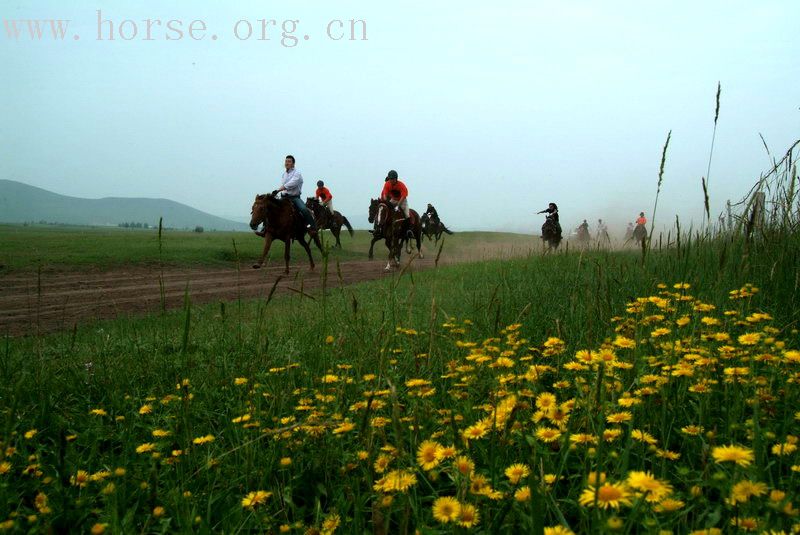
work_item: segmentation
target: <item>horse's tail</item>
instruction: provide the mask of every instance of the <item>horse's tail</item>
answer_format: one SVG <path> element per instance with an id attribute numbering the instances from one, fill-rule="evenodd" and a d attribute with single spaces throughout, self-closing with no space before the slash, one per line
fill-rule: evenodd
<path id="1" fill-rule="evenodd" d="M 444 225 L 442 223 L 442 228 L 444 232 L 450 235 L 451 235 L 455 234 Z"/>
<path id="2" fill-rule="evenodd" d="M 346 227 L 351 237 L 355 234 L 352 227 L 348 220 L 345 216 L 342 216 L 343 223 Z"/>

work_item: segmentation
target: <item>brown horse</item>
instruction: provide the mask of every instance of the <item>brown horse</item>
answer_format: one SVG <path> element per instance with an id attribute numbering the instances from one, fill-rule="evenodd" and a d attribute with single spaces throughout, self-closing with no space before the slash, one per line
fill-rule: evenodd
<path id="1" fill-rule="evenodd" d="M 306 229 L 304 220 L 288 199 L 279 199 L 270 194 L 256 195 L 251 212 L 250 227 L 260 236 L 264 236 L 265 241 L 264 248 L 258 263 L 253 265 L 254 270 L 260 268 L 263 264 L 274 239 L 284 241 L 285 247 L 284 256 L 285 262 L 285 273 L 289 273 L 290 248 L 292 240 L 298 240 L 307 253 L 311 268 L 314 269 L 315 265 L 309 246 L 305 239 Z M 318 236 L 314 235 L 313 240 L 320 252 L 324 254 Z M 261 232 L 257 231 L 258 226 L 263 223 L 265 229 Z"/>
<path id="2" fill-rule="evenodd" d="M 369 258 L 373 258 L 373 248 L 376 241 L 384 238 L 389 254 L 389 260 L 385 269 L 390 270 L 393 262 L 398 267 L 403 243 L 405 243 L 407 255 L 411 253 L 411 239 L 415 239 L 419 257 L 423 258 L 421 247 L 421 230 L 420 217 L 416 211 L 409 209 L 409 220 L 402 218 L 402 213 L 394 209 L 388 202 L 376 199 L 371 199 L 368 221 L 373 224 L 373 236 L 369 251 Z"/>
<path id="3" fill-rule="evenodd" d="M 335 246 L 341 248 L 340 235 L 341 229 L 344 225 L 348 230 L 351 237 L 353 236 L 353 230 L 348 220 L 340 212 L 336 211 L 332 213 L 320 203 L 318 199 L 314 197 L 308 197 L 306 201 L 306 205 L 313 214 L 318 230 L 329 229 L 335 238 L 336 242 Z"/>

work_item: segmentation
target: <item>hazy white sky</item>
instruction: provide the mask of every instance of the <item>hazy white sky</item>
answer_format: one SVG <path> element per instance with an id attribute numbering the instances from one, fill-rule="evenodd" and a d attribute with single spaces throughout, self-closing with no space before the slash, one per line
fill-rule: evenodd
<path id="1" fill-rule="evenodd" d="M 699 221 L 702 208 L 701 176 L 706 174 L 718 80 L 722 83 L 721 110 L 710 180 L 713 211 L 720 212 L 726 199 L 739 200 L 770 162 L 758 136 L 761 132 L 776 154 L 800 136 L 800 40 L 797 35 L 800 1 L 646 2 L 517 1 L 495 2 L 257 1 L 210 7 L 196 2 L 28 2 L 7 0 L 0 9 L 2 19 L 71 19 L 65 40 L 31 40 L 26 28 L 16 41 L 0 26 L 0 114 L 0 178 L 16 179 L 63 194 L 86 197 L 127 196 L 171 198 L 217 215 L 244 218 L 256 193 L 270 191 L 278 184 L 285 153 L 294 153 L 310 194 L 317 179 L 324 179 L 333 192 L 337 209 L 363 228 L 370 197 L 378 195 L 387 171 L 396 168 L 410 189 L 410 206 L 421 211 L 431 201 L 451 228 L 538 231 L 543 217 L 532 215 L 552 201 L 558 202 L 565 228 L 600 217 L 622 225 L 642 210 L 651 213 L 662 147 L 668 131 L 673 130 L 658 217 L 664 223 L 680 218 Z M 116 26 L 126 19 L 137 21 L 137 38 L 97 41 L 97 9 Z M 367 41 L 332 40 L 325 35 L 329 21 L 366 20 Z M 295 47 L 281 46 L 280 25 L 287 19 L 300 19 Z M 169 19 L 181 19 L 184 39 L 167 41 L 164 26 Z M 208 28 L 199 42 L 186 35 L 191 20 L 201 19 Z M 250 40 L 237 40 L 233 28 L 243 18 L 254 26 Z M 269 40 L 260 40 L 261 19 L 276 19 L 278 28 L 267 27 Z M 147 19 L 162 19 L 162 27 L 152 26 L 152 41 L 144 41 Z"/>

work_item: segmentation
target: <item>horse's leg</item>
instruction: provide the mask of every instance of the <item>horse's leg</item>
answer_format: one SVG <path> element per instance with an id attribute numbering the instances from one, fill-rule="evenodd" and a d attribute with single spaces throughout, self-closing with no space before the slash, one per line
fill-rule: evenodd
<path id="1" fill-rule="evenodd" d="M 421 232 L 416 232 L 415 235 L 416 244 L 420 259 L 424 258 L 421 248 Z"/>
<path id="2" fill-rule="evenodd" d="M 369 251 L 368 256 L 369 259 L 373 259 L 374 254 L 373 252 L 374 244 L 381 238 L 379 237 L 375 237 L 374 234 L 371 242 Z"/>
<path id="3" fill-rule="evenodd" d="M 284 258 L 285 260 L 285 273 L 289 275 L 289 265 L 290 255 L 291 239 L 287 238 L 285 242 Z"/>
<path id="4" fill-rule="evenodd" d="M 312 256 L 309 244 L 306 242 L 304 238 L 301 238 L 300 241 L 301 244 L 305 250 L 309 259 L 310 267 L 311 271 L 315 268 L 315 264 Z"/>
<path id="5" fill-rule="evenodd" d="M 266 234 L 264 239 L 265 239 L 264 247 L 260 258 L 257 264 L 253 264 L 253 269 L 259 269 L 263 264 L 266 257 L 269 252 L 273 238 L 271 234 Z"/>
<path id="6" fill-rule="evenodd" d="M 341 246 L 340 237 L 340 233 L 341 227 L 337 225 L 338 226 L 333 226 L 331 227 L 331 231 L 334 236 L 336 240 L 335 247 L 339 248 L 343 247 Z"/>

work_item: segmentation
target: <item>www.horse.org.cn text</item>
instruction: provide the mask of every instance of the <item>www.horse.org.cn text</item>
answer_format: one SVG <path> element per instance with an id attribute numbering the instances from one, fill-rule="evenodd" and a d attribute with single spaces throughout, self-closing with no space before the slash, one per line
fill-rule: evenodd
<path id="1" fill-rule="evenodd" d="M 238 42 L 256 41 L 275 44 L 285 48 L 293 48 L 306 41 L 317 40 L 340 42 L 368 42 L 367 21 L 355 18 L 334 18 L 322 23 L 303 25 L 301 19 L 243 18 L 225 23 L 210 24 L 201 19 L 124 18 L 107 16 L 97 9 L 94 24 L 88 26 L 71 19 L 3 19 L 4 38 L 18 42 L 31 41 L 77 41 L 88 38 L 95 41 L 112 43 L 141 41 L 186 42 L 196 42 L 224 40 Z"/>

